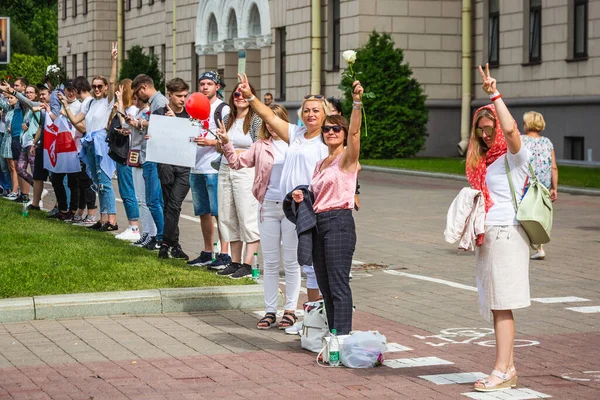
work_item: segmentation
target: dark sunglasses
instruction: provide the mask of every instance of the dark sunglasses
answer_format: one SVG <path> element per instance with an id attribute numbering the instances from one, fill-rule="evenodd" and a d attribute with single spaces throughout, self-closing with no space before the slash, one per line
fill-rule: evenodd
<path id="1" fill-rule="evenodd" d="M 233 94 L 235 98 L 240 98 L 242 95 L 242 93 L 240 92 L 234 92 Z"/>
<path id="2" fill-rule="evenodd" d="M 330 130 L 333 130 L 334 133 L 340 133 L 343 129 L 343 127 L 338 125 L 334 125 L 332 126 L 323 126 L 322 128 L 322 132 L 325 133 L 329 133 Z"/>
<path id="3" fill-rule="evenodd" d="M 304 99 L 307 100 L 313 98 L 318 99 L 322 99 L 325 97 L 322 95 L 311 95 L 313 94 L 304 96 Z"/>
<path id="4" fill-rule="evenodd" d="M 475 131 L 476 135 L 481 138 L 483 136 L 484 131 L 487 136 L 491 136 L 492 135 L 494 131 L 494 127 L 490 126 L 485 126 L 487 127 L 480 128 L 476 128 Z"/>
<path id="5" fill-rule="evenodd" d="M 101 89 L 106 85 L 101 84 L 103 85 L 92 85 L 92 88 L 95 89 Z"/>

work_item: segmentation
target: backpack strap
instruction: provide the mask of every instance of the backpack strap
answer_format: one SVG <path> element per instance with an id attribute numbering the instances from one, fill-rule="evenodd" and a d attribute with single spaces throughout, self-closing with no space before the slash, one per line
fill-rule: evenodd
<path id="1" fill-rule="evenodd" d="M 217 127 L 219 126 L 219 122 L 222 122 L 223 120 L 222 115 L 222 111 L 225 106 L 227 106 L 227 103 L 223 102 L 220 102 L 222 103 L 218 105 L 213 115 L 213 120 L 214 120 Z"/>

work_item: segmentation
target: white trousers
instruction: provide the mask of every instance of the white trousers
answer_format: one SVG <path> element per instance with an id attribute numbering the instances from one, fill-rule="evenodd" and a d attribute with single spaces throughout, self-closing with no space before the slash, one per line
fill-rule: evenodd
<path id="1" fill-rule="evenodd" d="M 142 227 L 141 232 L 150 234 L 148 236 L 156 236 L 157 232 L 156 226 L 149 210 L 146 204 L 145 187 L 145 182 L 143 176 L 143 168 L 139 167 L 132 167 L 133 180 L 136 198 L 138 203 Z"/>
<path id="2" fill-rule="evenodd" d="M 296 310 L 301 282 L 301 274 L 300 267 L 297 261 L 297 252 L 298 240 L 294 224 L 285 218 L 282 207 L 282 202 L 277 202 L 265 200 L 258 208 L 258 226 L 262 251 L 264 272 L 264 285 L 265 311 L 276 313 L 277 309 L 277 297 L 279 285 L 279 272 L 281 253 L 283 254 L 283 260 L 286 286 L 284 310 Z M 282 253 L 280 247 L 280 242 L 282 246 Z"/>

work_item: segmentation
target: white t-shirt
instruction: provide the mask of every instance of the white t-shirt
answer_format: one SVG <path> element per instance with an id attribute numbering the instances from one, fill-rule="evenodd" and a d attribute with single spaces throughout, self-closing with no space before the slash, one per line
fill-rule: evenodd
<path id="1" fill-rule="evenodd" d="M 323 142 L 320 134 L 312 139 L 307 140 L 304 136 L 307 131 L 306 127 L 300 127 L 289 123 L 289 129 L 288 131 L 290 143 L 286 156 L 281 176 L 281 181 L 280 188 L 282 201 L 286 195 L 300 185 L 310 185 L 314 170 L 318 161 L 328 156 L 328 148 Z"/>
<path id="2" fill-rule="evenodd" d="M 85 108 L 83 106 L 81 111 L 86 115 L 85 119 L 86 127 L 86 132 L 91 133 L 102 130 L 106 129 L 112 103 L 110 105 L 107 98 L 98 100 L 94 98 L 89 104 L 89 106 Z"/>
<path id="3" fill-rule="evenodd" d="M 251 135 L 248 133 L 246 134 L 243 132 L 244 118 L 235 120 L 228 133 L 229 141 L 231 142 L 235 150 L 248 150 L 253 143 Z M 228 164 L 226 157 L 221 157 L 221 164 Z"/>
<path id="4" fill-rule="evenodd" d="M 145 130 L 139 130 L 135 128 L 131 127 L 131 150 L 141 150 L 142 144 L 145 138 L 146 133 Z M 136 113 L 133 117 L 137 120 L 141 119 L 148 120 L 149 118 L 149 107 L 143 108 L 145 109 L 140 110 L 136 108 Z"/>
<path id="5" fill-rule="evenodd" d="M 505 158 L 508 158 L 508 162 L 515 191 L 516 201 L 520 203 L 523 194 L 523 190 L 528 180 L 528 162 L 530 154 L 526 147 L 522 144 L 518 153 L 512 155 L 509 150 L 505 155 L 500 157 L 487 167 L 486 182 L 491 198 L 494 203 L 488 212 L 485 221 L 485 225 L 518 225 L 519 223 L 516 219 L 516 213 L 510 189 L 508 178 L 505 167 Z"/>
<path id="6" fill-rule="evenodd" d="M 280 201 L 284 196 L 281 192 L 280 186 L 283 167 L 287 150 L 289 146 L 284 140 L 273 140 L 273 148 L 274 160 L 270 177 L 264 199 L 272 201 Z"/>
<path id="7" fill-rule="evenodd" d="M 192 169 L 191 173 L 196 174 L 214 174 L 219 172 L 211 166 L 211 162 L 219 157 L 219 154 L 216 150 L 215 146 L 197 146 L 196 162 L 196 166 Z M 209 128 L 215 135 L 218 128 L 216 121 L 214 119 L 214 114 L 218 106 L 224 102 L 217 98 L 211 105 L 211 110 L 209 120 Z M 215 139 L 215 137 L 206 130 L 201 127 L 199 135 L 211 139 Z M 223 118 L 230 113 L 230 107 L 226 104 L 221 110 L 221 118 Z"/>
<path id="8" fill-rule="evenodd" d="M 79 114 L 82 108 L 82 102 L 76 99 L 68 105 L 69 110 L 71 110 L 72 114 L 75 116 Z M 81 144 L 80 140 L 83 135 L 83 134 L 76 129 L 73 125 L 71 131 L 75 141 L 76 147 L 78 151 L 79 152 L 81 148 Z"/>

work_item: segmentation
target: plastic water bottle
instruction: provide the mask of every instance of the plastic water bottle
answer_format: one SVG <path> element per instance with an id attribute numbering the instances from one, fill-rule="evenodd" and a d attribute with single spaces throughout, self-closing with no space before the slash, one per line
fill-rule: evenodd
<path id="1" fill-rule="evenodd" d="M 337 330 L 332 328 L 329 343 L 329 362 L 330 366 L 336 367 L 340 365 L 339 346 L 339 340 L 337 336 Z"/>
<path id="2" fill-rule="evenodd" d="M 252 268 L 252 280 L 253 280 L 258 283 L 260 274 L 258 258 L 258 254 L 256 251 L 254 254 Z"/>
<path id="3" fill-rule="evenodd" d="M 215 242 L 213 243 L 212 258 L 212 262 L 215 262 L 217 258 L 218 252 L 217 242 Z"/>
<path id="4" fill-rule="evenodd" d="M 28 217 L 28 207 L 27 202 L 23 202 L 22 215 L 24 217 Z"/>

